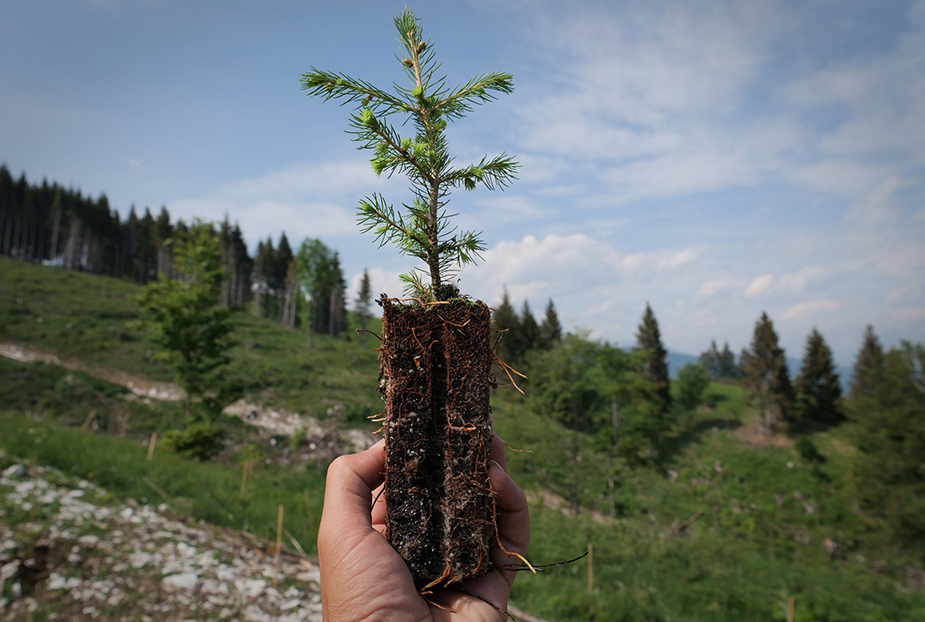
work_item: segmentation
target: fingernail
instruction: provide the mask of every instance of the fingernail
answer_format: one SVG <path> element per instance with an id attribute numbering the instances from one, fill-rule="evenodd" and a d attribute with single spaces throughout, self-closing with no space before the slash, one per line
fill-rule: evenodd
<path id="1" fill-rule="evenodd" d="M 495 465 L 504 472 L 506 473 L 505 469 L 496 461 L 494 460 L 489 460 L 489 464 L 493 464 Z"/>
<path id="2" fill-rule="evenodd" d="M 369 448 L 371 449 L 376 448 L 384 446 L 385 440 L 383 437 L 382 439 L 380 439 L 374 444 Z"/>

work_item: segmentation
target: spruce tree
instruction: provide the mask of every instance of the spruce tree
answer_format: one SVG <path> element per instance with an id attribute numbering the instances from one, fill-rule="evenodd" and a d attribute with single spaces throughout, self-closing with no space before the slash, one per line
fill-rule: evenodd
<path id="1" fill-rule="evenodd" d="M 728 342 L 725 342 L 723 350 L 719 354 L 718 358 L 719 364 L 719 370 L 721 378 L 736 378 L 739 374 L 739 369 L 736 363 L 735 356 L 729 346 Z"/>
<path id="2" fill-rule="evenodd" d="M 513 77 L 505 73 L 485 73 L 454 89 L 447 88 L 445 78 L 436 73 L 440 66 L 435 60 L 433 46 L 424 39 L 419 21 L 408 8 L 393 20 L 405 53 L 401 62 L 410 86 L 393 83 L 393 94 L 360 80 L 313 68 L 302 77 L 302 85 L 309 95 L 356 105 L 357 109 L 351 118 L 352 133 L 360 147 L 375 152 L 370 164 L 377 175 L 400 172 L 409 179 L 414 200 L 398 211 L 380 195 L 373 194 L 360 202 L 358 217 L 364 232 L 374 232 L 380 244 L 395 243 L 403 253 L 425 261 L 431 284 L 427 287 L 417 271 L 402 276 L 410 293 L 422 299 L 444 300 L 459 295 L 451 280 L 454 268 L 473 262 L 485 248 L 477 232 L 458 230 L 451 225 L 446 207 L 450 190 L 461 187 L 472 191 L 480 184 L 490 190 L 507 186 L 516 177 L 517 163 L 505 154 L 493 158 L 483 157 L 478 164 L 453 169 L 453 157 L 449 154 L 446 133 L 448 123 L 463 118 L 477 105 L 493 101 L 498 95 L 513 92 Z M 399 130 L 409 118 L 415 131 L 413 136 L 402 136 Z M 391 123 L 394 116 L 402 119 L 401 126 Z"/>
<path id="3" fill-rule="evenodd" d="M 562 339 L 562 328 L 552 299 L 550 299 L 547 305 L 544 318 L 539 328 L 538 345 L 540 348 L 548 350 L 561 343 Z"/>
<path id="4" fill-rule="evenodd" d="M 722 372 L 720 358 L 715 339 L 711 341 L 711 347 L 699 355 L 699 362 L 710 377 L 715 380 L 722 378 Z"/>
<path id="5" fill-rule="evenodd" d="M 539 327 L 531 311 L 528 301 L 525 299 L 520 316 L 520 350 L 519 355 L 521 359 L 528 352 L 536 347 L 539 339 Z"/>
<path id="6" fill-rule="evenodd" d="M 372 290 L 368 269 L 364 269 L 360 282 L 354 308 L 359 326 L 363 331 L 367 330 L 371 316 Z M 362 332 L 362 340 L 364 347 L 367 342 L 367 333 Z"/>
<path id="7" fill-rule="evenodd" d="M 783 431 L 792 432 L 796 426 L 795 393 L 790 379 L 784 350 L 779 345 L 778 336 L 774 329 L 773 324 L 766 313 L 762 314 L 755 327 L 750 351 L 743 351 L 742 364 L 745 371 L 747 384 L 760 411 L 763 425 L 767 431 Z"/>
<path id="8" fill-rule="evenodd" d="M 814 328 L 808 337 L 800 373 L 796 380 L 797 404 L 801 424 L 831 425 L 841 422 L 844 418 L 840 405 L 841 391 L 839 377 L 835 370 L 830 349 L 819 332 Z"/>
<path id="9" fill-rule="evenodd" d="M 856 359 L 850 384 L 850 399 L 857 400 L 864 396 L 872 394 L 880 379 L 880 375 L 884 367 L 884 353 L 880 342 L 871 325 L 867 325 L 861 347 Z"/>
<path id="10" fill-rule="evenodd" d="M 663 412 L 670 410 L 672 400 L 670 390 L 669 370 L 666 361 L 667 352 L 662 343 L 658 323 L 648 302 L 637 332 L 637 349 L 648 352 L 648 356 L 644 366 L 643 376 L 652 384 L 655 394 L 661 405 Z"/>
<path id="11" fill-rule="evenodd" d="M 288 270 L 293 258 L 293 252 L 285 232 L 281 232 L 280 239 L 276 251 L 272 259 L 272 276 L 271 287 L 279 293 L 284 292 Z"/>
<path id="12" fill-rule="evenodd" d="M 494 310 L 493 317 L 494 330 L 500 333 L 496 352 L 499 358 L 506 362 L 513 362 L 517 359 L 519 352 L 521 327 L 519 319 L 510 299 L 506 286 L 503 291 L 501 304 Z"/>

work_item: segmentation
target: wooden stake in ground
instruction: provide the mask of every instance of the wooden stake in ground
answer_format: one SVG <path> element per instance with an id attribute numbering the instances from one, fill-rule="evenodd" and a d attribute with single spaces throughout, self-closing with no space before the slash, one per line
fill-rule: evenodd
<path id="1" fill-rule="evenodd" d="M 788 599 L 788 611 L 787 618 L 788 622 L 794 622 L 794 598 L 792 597 Z"/>
<path id="2" fill-rule="evenodd" d="M 308 523 L 310 529 L 313 524 L 313 515 L 309 495 L 309 491 L 307 488 L 304 492 L 304 497 L 306 508 Z"/>
<path id="3" fill-rule="evenodd" d="M 152 461 L 157 441 L 158 432 L 154 431 L 151 435 L 149 441 L 147 456 L 147 461 L 150 462 Z"/>
<path id="4" fill-rule="evenodd" d="M 593 544 L 589 542 L 588 545 L 588 593 L 593 594 L 594 575 L 593 572 Z"/>
<path id="5" fill-rule="evenodd" d="M 96 415 L 95 409 L 91 410 L 81 427 L 79 431 L 83 433 L 87 430 L 91 422 Z"/>
<path id="6" fill-rule="evenodd" d="M 245 460 L 242 466 L 242 476 L 240 490 L 240 496 L 242 497 L 245 495 L 246 491 L 248 473 L 250 462 L 249 460 Z"/>
<path id="7" fill-rule="evenodd" d="M 281 503 L 278 508 L 277 534 L 276 541 L 276 548 L 274 566 L 273 588 L 278 589 L 278 578 L 280 570 L 281 544 L 282 531 L 284 508 Z"/>

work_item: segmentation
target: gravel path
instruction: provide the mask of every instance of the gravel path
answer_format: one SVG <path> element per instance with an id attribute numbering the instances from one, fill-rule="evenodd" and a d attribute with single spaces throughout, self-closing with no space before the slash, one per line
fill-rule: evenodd
<path id="1" fill-rule="evenodd" d="M 115 500 L 111 494 L 87 481 L 71 478 L 54 469 L 13 464 L 0 474 L 0 617 L 5 620 L 118 620 L 148 622 L 196 620 L 228 620 L 296 622 L 321 621 L 318 568 L 312 559 L 291 553 L 282 556 L 277 589 L 273 589 L 274 559 L 244 534 L 200 524 L 191 526 L 166 515 L 166 505 L 156 508 Z"/>

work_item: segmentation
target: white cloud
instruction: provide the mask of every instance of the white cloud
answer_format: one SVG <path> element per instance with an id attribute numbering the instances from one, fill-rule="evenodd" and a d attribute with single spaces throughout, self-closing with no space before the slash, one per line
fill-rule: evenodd
<path id="1" fill-rule="evenodd" d="M 868 227 L 881 225 L 888 221 L 897 219 L 899 211 L 892 204 L 893 196 L 898 189 L 903 186 L 903 181 L 899 176 L 893 175 L 882 181 L 861 201 L 854 204 L 846 217 L 846 219 Z"/>
<path id="2" fill-rule="evenodd" d="M 887 295 L 887 301 L 892 302 L 907 302 L 919 300 L 925 297 L 925 284 L 920 283 L 912 283 L 890 290 Z"/>
<path id="3" fill-rule="evenodd" d="M 774 294 L 790 292 L 794 293 L 802 291 L 811 283 L 822 279 L 827 275 L 827 271 L 823 268 L 812 266 L 807 266 L 794 273 L 786 273 L 776 278 L 772 273 L 754 278 L 744 291 L 745 296 L 751 298 L 766 294 Z"/>
<path id="4" fill-rule="evenodd" d="M 744 292 L 746 297 L 754 297 L 760 295 L 768 290 L 772 286 L 774 279 L 773 274 L 768 274 L 762 276 L 756 277 L 749 285 Z"/>
<path id="5" fill-rule="evenodd" d="M 925 307 L 917 307 L 915 308 L 910 308 L 902 309 L 896 312 L 892 316 L 894 320 L 902 322 L 909 321 L 916 321 L 925 320 Z"/>
<path id="6" fill-rule="evenodd" d="M 142 164 L 139 160 L 132 158 L 128 158 L 127 162 L 130 167 L 135 170 L 143 170 L 144 168 Z"/>
<path id="7" fill-rule="evenodd" d="M 702 298 L 712 297 L 721 292 L 741 287 L 744 284 L 742 279 L 730 277 L 725 277 L 705 282 L 700 288 L 697 293 L 697 297 Z"/>
<path id="8" fill-rule="evenodd" d="M 358 235 L 353 207 L 366 194 L 384 189 L 386 181 L 376 177 L 367 163 L 351 161 L 323 163 L 319 165 L 303 164 L 291 166 L 259 177 L 238 181 L 215 189 L 202 198 L 185 198 L 169 202 L 171 214 L 177 217 L 200 217 L 207 220 L 220 220 L 227 214 L 231 220 L 239 222 L 249 242 L 271 236 L 275 238 L 284 229 L 293 244 L 305 237 L 338 237 Z"/>
<path id="9" fill-rule="evenodd" d="M 808 318 L 835 311 L 842 307 L 841 303 L 833 300 L 824 300 L 809 301 L 796 304 L 790 307 L 781 314 L 781 319 L 785 321 L 790 321 Z"/>

